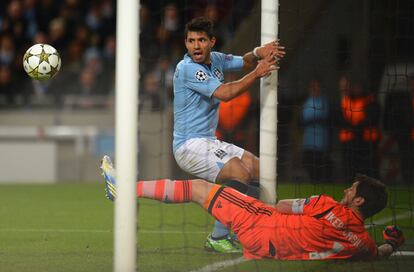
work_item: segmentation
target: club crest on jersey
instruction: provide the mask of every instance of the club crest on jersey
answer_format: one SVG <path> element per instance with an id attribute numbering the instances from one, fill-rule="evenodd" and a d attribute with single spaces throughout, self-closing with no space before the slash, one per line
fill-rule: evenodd
<path id="1" fill-rule="evenodd" d="M 223 73 L 219 70 L 219 69 L 215 68 L 214 71 L 215 76 L 219 79 L 222 80 L 224 79 Z"/>
<path id="2" fill-rule="evenodd" d="M 202 70 L 198 70 L 195 74 L 196 79 L 199 81 L 204 81 L 208 78 L 207 74 L 203 71 Z"/>

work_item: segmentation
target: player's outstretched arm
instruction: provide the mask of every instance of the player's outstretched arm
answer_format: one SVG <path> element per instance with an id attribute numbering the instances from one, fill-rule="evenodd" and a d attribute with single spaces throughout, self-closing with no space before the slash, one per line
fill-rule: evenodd
<path id="1" fill-rule="evenodd" d="M 392 253 L 396 251 L 405 241 L 405 238 L 403 233 L 399 227 L 394 225 L 390 226 L 388 226 L 384 229 L 383 233 L 383 237 L 385 242 L 386 243 L 379 246 L 378 247 L 378 256 L 380 259 L 389 257 Z"/>
<path id="2" fill-rule="evenodd" d="M 279 60 L 284 57 L 285 53 L 285 47 L 280 45 L 278 41 L 276 40 L 275 40 L 255 48 L 251 51 L 243 55 L 244 67 L 245 69 L 249 69 L 253 68 L 256 64 L 258 60 L 262 59 L 269 55 L 271 52 L 277 60 Z"/>
<path id="3" fill-rule="evenodd" d="M 303 211 L 303 206 L 305 202 L 305 199 L 284 199 L 284 200 L 277 201 L 279 202 L 275 205 L 275 207 L 280 213 L 289 214 L 301 214 Z"/>
<path id="4" fill-rule="evenodd" d="M 228 101 L 241 94 L 247 90 L 255 81 L 255 80 L 268 75 L 273 71 L 278 69 L 277 64 L 277 59 L 275 58 L 275 54 L 276 53 L 272 52 L 263 59 L 259 61 L 255 69 L 246 75 L 242 78 L 238 80 L 222 84 L 217 88 L 213 94 L 213 96 L 222 101 Z"/>

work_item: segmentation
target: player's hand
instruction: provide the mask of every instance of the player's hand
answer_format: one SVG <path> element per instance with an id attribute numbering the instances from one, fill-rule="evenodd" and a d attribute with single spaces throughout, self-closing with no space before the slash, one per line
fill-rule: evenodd
<path id="1" fill-rule="evenodd" d="M 277 59 L 275 58 L 275 54 L 274 52 L 270 52 L 266 57 L 261 60 L 259 60 L 257 65 L 254 71 L 257 77 L 259 78 L 270 75 L 271 72 L 280 68 L 277 65 Z"/>
<path id="2" fill-rule="evenodd" d="M 273 53 L 275 59 L 279 60 L 284 57 L 285 53 L 285 47 L 280 45 L 278 41 L 276 40 L 275 40 L 258 47 L 256 52 L 260 59 L 263 59 L 271 53 Z"/>
<path id="3" fill-rule="evenodd" d="M 384 242 L 391 245 L 394 251 L 398 248 L 404 243 L 405 239 L 405 238 L 402 231 L 401 230 L 398 226 L 392 225 L 393 226 L 388 226 L 384 229 L 383 234 Z"/>

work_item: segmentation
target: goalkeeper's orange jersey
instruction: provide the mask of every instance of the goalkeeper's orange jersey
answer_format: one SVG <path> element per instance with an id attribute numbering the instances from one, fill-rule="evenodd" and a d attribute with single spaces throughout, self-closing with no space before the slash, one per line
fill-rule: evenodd
<path id="1" fill-rule="evenodd" d="M 353 210 L 340 204 L 330 197 L 321 195 L 302 200 L 298 200 L 294 206 L 294 211 L 299 215 L 276 215 L 275 238 L 274 245 L 277 250 L 277 257 L 280 259 L 309 259 L 313 260 L 320 259 L 374 259 L 377 255 L 377 246 L 373 240 L 365 229 L 363 219 L 358 216 Z"/>
<path id="2" fill-rule="evenodd" d="M 374 259 L 377 255 L 377 248 L 374 241 L 365 230 L 363 220 L 352 210 L 340 204 L 330 197 L 322 195 L 294 201 L 293 210 L 294 214 L 282 214 L 272 207 L 229 188 L 218 190 L 212 198 L 207 201 L 208 211 L 221 222 L 232 229 L 237 235 L 244 248 L 244 257 L 257 259 L 264 258 L 269 258 L 291 260 L 355 259 Z"/>

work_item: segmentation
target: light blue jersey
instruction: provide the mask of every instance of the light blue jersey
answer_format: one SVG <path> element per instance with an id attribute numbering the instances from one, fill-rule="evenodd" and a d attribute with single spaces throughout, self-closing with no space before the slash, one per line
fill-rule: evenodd
<path id="1" fill-rule="evenodd" d="M 193 62 L 188 53 L 184 56 L 183 60 L 179 62 L 176 68 L 173 81 L 174 89 L 174 132 L 173 149 L 174 153 L 186 140 L 193 138 L 208 138 L 215 139 L 215 133 L 218 123 L 218 108 L 221 101 L 212 96 L 214 92 L 224 81 L 224 72 L 229 71 L 239 71 L 243 66 L 243 60 L 241 56 L 234 56 L 216 52 L 211 52 L 211 67 Z"/>

